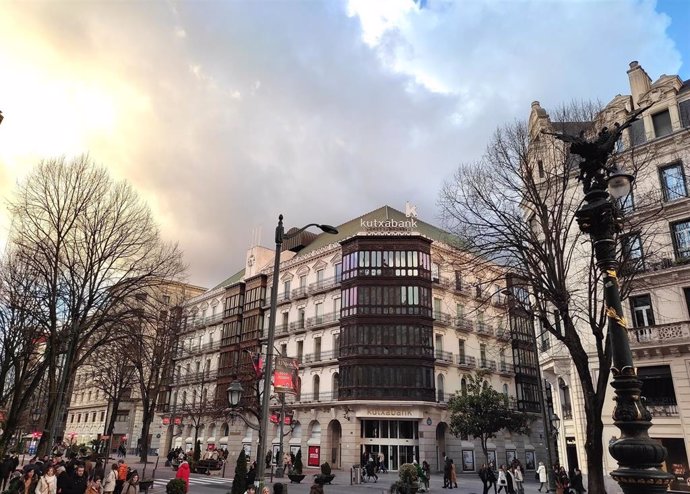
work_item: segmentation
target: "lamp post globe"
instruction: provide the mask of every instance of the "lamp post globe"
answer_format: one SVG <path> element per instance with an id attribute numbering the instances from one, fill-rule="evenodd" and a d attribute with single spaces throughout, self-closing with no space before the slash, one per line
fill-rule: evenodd
<path id="1" fill-rule="evenodd" d="M 554 414 L 551 420 L 552 427 L 554 431 L 558 431 L 560 427 L 561 420 L 559 416 L 556 414 Z"/>
<path id="2" fill-rule="evenodd" d="M 607 190 L 613 199 L 619 199 L 626 196 L 630 193 L 631 187 L 634 180 L 634 176 L 630 174 L 621 171 L 616 168 L 609 175 L 607 179 Z"/>
<path id="3" fill-rule="evenodd" d="M 227 393 L 228 401 L 231 407 L 237 407 L 241 399 L 244 389 L 239 381 L 233 381 L 227 389 Z"/>

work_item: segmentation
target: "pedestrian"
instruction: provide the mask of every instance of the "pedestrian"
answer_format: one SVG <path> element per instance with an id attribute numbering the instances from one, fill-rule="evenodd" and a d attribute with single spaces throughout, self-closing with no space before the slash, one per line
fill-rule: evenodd
<path id="1" fill-rule="evenodd" d="M 10 476 L 9 479 L 7 489 L 5 492 L 9 494 L 23 494 L 23 477 L 21 473 L 15 470 Z"/>
<path id="2" fill-rule="evenodd" d="M 524 485 L 523 487 L 524 477 L 519 463 L 514 469 L 514 474 L 513 476 L 517 494 L 524 494 Z"/>
<path id="3" fill-rule="evenodd" d="M 278 482 L 277 482 L 273 484 L 273 494 L 283 494 L 284 492 L 284 487 L 282 483 Z"/>
<path id="4" fill-rule="evenodd" d="M 581 494 L 587 491 L 586 490 L 583 485 L 582 473 L 579 468 L 575 467 L 571 477 L 571 481 L 570 485 L 572 490 L 574 490 L 577 494 Z"/>
<path id="5" fill-rule="evenodd" d="M 539 465 L 537 469 L 536 474 L 538 475 L 538 479 L 540 483 L 539 492 L 542 492 L 542 488 L 546 486 L 546 493 L 549 489 L 547 482 L 548 482 L 546 469 L 543 462 L 539 462 Z"/>
<path id="6" fill-rule="evenodd" d="M 427 491 L 429 490 L 430 478 L 430 465 L 425 459 L 422 463 L 422 467 L 421 467 L 425 477 L 425 487 Z"/>
<path id="7" fill-rule="evenodd" d="M 185 481 L 185 493 L 189 492 L 189 488 L 190 468 L 189 464 L 185 459 L 179 466 L 177 471 L 176 478 L 181 479 Z"/>
<path id="8" fill-rule="evenodd" d="M 120 459 L 117 463 L 118 472 L 117 475 L 118 475 L 114 492 L 114 494 L 121 494 L 122 490 L 124 484 L 127 479 L 128 467 L 124 461 L 124 460 Z"/>
<path id="9" fill-rule="evenodd" d="M 36 486 L 38 482 L 38 478 L 35 474 L 35 469 L 31 468 L 25 472 L 22 480 L 23 482 L 21 486 L 23 494 L 35 494 Z"/>
<path id="10" fill-rule="evenodd" d="M 247 485 L 247 488 L 244 494 L 256 494 L 256 487 L 253 483 Z"/>
<path id="11" fill-rule="evenodd" d="M 507 493 L 507 481 L 505 467 L 504 465 L 501 465 L 498 472 L 498 482 L 497 480 L 498 487 L 498 491 L 496 492 L 500 492 L 504 489 L 505 489 Z"/>
<path id="12" fill-rule="evenodd" d="M 85 494 L 87 487 L 87 482 L 88 480 L 85 473 L 85 468 L 82 464 L 78 464 L 75 469 L 73 474 L 70 478 L 68 484 L 68 489 L 66 493 L 64 492 L 61 494 Z"/>
<path id="13" fill-rule="evenodd" d="M 489 475 L 490 469 L 485 462 L 480 468 L 478 474 L 483 486 L 483 490 L 482 494 L 488 494 L 489 489 L 491 485 L 490 478 L 490 473 Z"/>
<path id="14" fill-rule="evenodd" d="M 510 467 L 505 468 L 506 486 L 506 490 L 507 494 L 515 494 L 515 484 L 514 480 L 513 471 Z"/>
<path id="15" fill-rule="evenodd" d="M 450 473 L 449 484 L 450 488 L 458 488 L 457 481 L 457 475 L 456 470 L 453 459 L 450 459 Z"/>
<path id="16" fill-rule="evenodd" d="M 2 492 L 5 488 L 8 483 L 9 479 L 12 469 L 13 461 L 9 455 L 6 455 L 0 464 L 0 492 Z"/>
<path id="17" fill-rule="evenodd" d="M 246 485 L 254 485 L 254 483 L 256 479 L 256 462 L 252 462 L 252 463 L 248 472 L 247 471 L 246 480 Z"/>
<path id="18" fill-rule="evenodd" d="M 101 479 L 97 474 L 89 483 L 86 494 L 103 494 L 103 487 Z"/>
<path id="19" fill-rule="evenodd" d="M 318 484 L 313 484 L 310 488 L 310 493 L 308 494 L 324 494 L 324 490 L 322 485 Z"/>
<path id="20" fill-rule="evenodd" d="M 139 490 L 139 474 L 135 471 L 130 477 L 123 485 L 122 490 L 122 494 L 138 494 Z"/>
<path id="21" fill-rule="evenodd" d="M 40 478 L 36 490 L 36 494 L 57 494 L 57 479 L 55 467 L 53 465 L 49 465 L 46 470 L 44 475 Z"/>
<path id="22" fill-rule="evenodd" d="M 115 490 L 118 477 L 118 465 L 115 463 L 113 463 L 109 472 L 105 479 L 103 487 L 104 494 L 112 494 Z"/>

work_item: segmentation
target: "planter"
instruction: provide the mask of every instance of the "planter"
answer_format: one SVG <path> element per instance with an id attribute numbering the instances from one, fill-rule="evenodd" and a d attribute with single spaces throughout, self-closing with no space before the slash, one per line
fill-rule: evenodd
<path id="1" fill-rule="evenodd" d="M 153 479 L 147 479 L 145 480 L 141 480 L 139 483 L 139 491 L 142 492 L 146 492 L 153 487 L 154 481 Z"/>
<path id="2" fill-rule="evenodd" d="M 292 483 L 297 483 L 299 484 L 305 477 L 305 475 L 303 474 L 288 474 L 288 477 Z"/>
<path id="3" fill-rule="evenodd" d="M 330 484 L 335 477 L 335 475 L 334 474 L 326 475 L 320 474 L 318 474 L 314 476 L 314 482 L 320 485 Z"/>

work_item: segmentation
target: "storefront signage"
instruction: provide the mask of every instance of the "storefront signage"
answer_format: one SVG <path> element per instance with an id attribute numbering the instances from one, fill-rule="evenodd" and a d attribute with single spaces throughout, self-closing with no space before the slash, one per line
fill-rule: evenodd
<path id="1" fill-rule="evenodd" d="M 320 446 L 309 446 L 308 453 L 308 466 L 312 466 L 316 467 L 320 466 Z"/>
<path id="2" fill-rule="evenodd" d="M 417 418 L 415 419 L 423 418 L 421 413 L 415 409 L 405 408 L 397 409 L 399 408 L 367 408 L 367 409 L 357 413 L 357 417 L 362 417 L 405 418 Z"/>
<path id="3" fill-rule="evenodd" d="M 275 393 L 282 393 L 297 394 L 297 385 L 299 366 L 299 362 L 295 359 L 280 356 L 275 359 L 275 368 L 273 382 Z"/>
<path id="4" fill-rule="evenodd" d="M 410 218 L 403 220 L 387 219 L 381 220 L 377 219 L 369 220 L 365 220 L 361 217 L 360 221 L 360 225 L 364 230 L 385 231 L 409 231 L 418 226 L 416 219 Z"/>

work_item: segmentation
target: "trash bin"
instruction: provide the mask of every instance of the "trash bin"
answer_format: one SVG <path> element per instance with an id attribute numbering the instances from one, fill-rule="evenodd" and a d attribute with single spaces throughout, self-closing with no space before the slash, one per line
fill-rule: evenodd
<path id="1" fill-rule="evenodd" d="M 351 485 L 356 484 L 361 484 L 361 466 L 359 465 L 354 465 L 351 469 Z"/>

